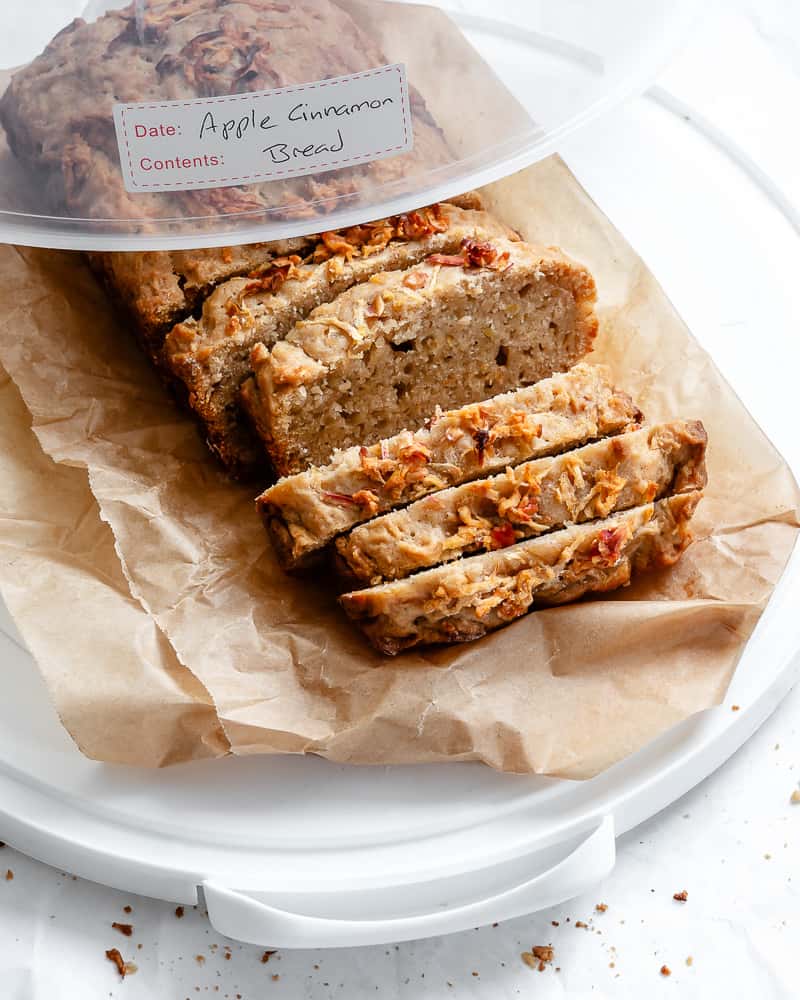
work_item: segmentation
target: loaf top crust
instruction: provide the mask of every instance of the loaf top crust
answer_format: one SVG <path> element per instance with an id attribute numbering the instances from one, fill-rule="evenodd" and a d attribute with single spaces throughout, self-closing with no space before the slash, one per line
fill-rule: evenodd
<path id="1" fill-rule="evenodd" d="M 343 198 L 356 198 L 363 185 L 392 182 L 418 169 L 439 166 L 450 158 L 447 146 L 418 92 L 409 88 L 415 141 L 413 151 L 388 159 L 313 176 L 236 187 L 129 195 L 122 182 L 112 114 L 113 104 L 157 100 L 180 100 L 277 88 L 375 68 L 387 62 L 379 47 L 342 8 L 329 0 L 152 0 L 144 15 L 143 43 L 139 38 L 133 5 L 105 14 L 90 24 L 78 18 L 62 30 L 35 60 L 15 74 L 0 104 L 0 116 L 15 154 L 32 167 L 44 170 L 47 201 L 53 210 L 91 218 L 144 220 L 187 216 L 202 217 L 279 208 L 285 217 L 312 218 L 323 214 Z"/>

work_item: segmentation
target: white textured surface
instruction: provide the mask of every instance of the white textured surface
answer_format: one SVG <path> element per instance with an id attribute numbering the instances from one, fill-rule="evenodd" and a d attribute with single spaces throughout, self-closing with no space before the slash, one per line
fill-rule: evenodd
<path id="1" fill-rule="evenodd" d="M 6 848 L 0 851 L 0 1000 L 89 1000 L 107 996 L 161 1000 L 208 995 L 246 1000 L 273 996 L 360 1000 L 364 997 L 433 998 L 579 997 L 794 998 L 800 995 L 796 950 L 800 925 L 800 807 L 788 801 L 800 778 L 800 691 L 795 691 L 754 738 L 722 770 L 663 813 L 619 841 L 617 869 L 597 892 L 563 907 L 497 927 L 419 943 L 326 953 L 284 953 L 261 964 L 262 950 L 230 943 L 230 958 L 202 914 L 191 909 L 178 921 L 173 906 L 116 892 L 60 874 Z M 734 137 L 767 171 L 795 203 L 800 206 L 800 149 L 792 123 L 800 94 L 800 12 L 794 0 L 726 4 L 699 25 L 695 37 L 661 82 Z M 519 960 L 521 950 L 552 942 L 560 972 L 530 970 Z M 115 946 L 140 969 L 122 983 L 102 953 Z M 576 156 L 593 141 L 601 151 L 603 135 L 614 131 L 608 123 L 573 141 Z M 109 926 L 113 920 L 133 923 L 134 937 L 123 937 Z M 685 887 L 689 895 L 687 903 L 674 902 L 671 894 Z M 592 913 L 599 900 L 609 905 L 606 913 Z M 591 921 L 589 929 L 575 929 L 575 920 Z M 673 971 L 667 979 L 658 973 L 664 963 Z M 7 868 L 14 872 L 13 880 L 2 879 Z"/>
<path id="2" fill-rule="evenodd" d="M 0 995 L 3 1000 L 89 1000 L 109 996 L 131 1000 L 182 1000 L 187 997 L 265 998 L 442 1000 L 449 997 L 503 1000 L 507 998 L 658 997 L 794 1000 L 799 994 L 796 955 L 800 918 L 800 807 L 788 801 L 800 775 L 799 688 L 750 742 L 722 770 L 664 812 L 620 840 L 617 868 L 597 892 L 559 908 L 492 928 L 403 945 L 324 952 L 285 952 L 261 964 L 262 949 L 226 942 L 214 934 L 202 913 L 190 909 L 178 920 L 171 905 L 113 891 L 57 873 L 6 848 L 0 852 L 0 872 L 13 869 L 13 882 L 0 881 Z M 520 961 L 520 951 L 552 942 L 560 972 L 531 970 Z M 115 946 L 140 969 L 121 984 L 103 951 Z M 135 935 L 125 938 L 109 926 L 113 920 L 132 922 Z M 688 902 L 674 902 L 672 894 L 686 888 Z M 664 963 L 673 971 L 667 980 L 658 971 Z M 601 900 L 609 906 L 605 913 L 592 912 Z M 576 919 L 591 923 L 587 930 L 574 927 Z"/>

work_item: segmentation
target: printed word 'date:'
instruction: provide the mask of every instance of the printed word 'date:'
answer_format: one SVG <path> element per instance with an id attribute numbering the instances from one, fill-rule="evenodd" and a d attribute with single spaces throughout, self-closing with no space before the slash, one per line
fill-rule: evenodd
<path id="1" fill-rule="evenodd" d="M 143 138 L 148 137 L 153 138 L 179 135 L 179 129 L 170 124 L 162 124 L 155 126 L 147 126 L 137 123 L 134 127 L 134 134 L 136 138 Z"/>

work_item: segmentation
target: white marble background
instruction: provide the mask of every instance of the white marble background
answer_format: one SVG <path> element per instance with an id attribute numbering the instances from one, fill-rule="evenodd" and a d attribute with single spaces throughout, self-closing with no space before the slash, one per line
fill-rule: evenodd
<path id="1" fill-rule="evenodd" d="M 280 952 L 262 965 L 262 949 L 229 943 L 216 936 L 202 913 L 189 908 L 180 920 L 169 904 L 116 892 L 53 870 L 6 847 L 0 850 L 0 1000 L 92 1000 L 104 996 L 140 1000 L 307 998 L 443 1000 L 448 997 L 499 1000 L 507 998 L 659 997 L 793 1000 L 800 996 L 800 806 L 789 803 L 800 778 L 800 690 L 795 691 L 756 735 L 725 767 L 667 810 L 619 840 L 616 870 L 597 891 L 565 906 L 493 928 L 404 945 L 321 952 Z M 689 43 L 659 83 L 691 104 L 750 152 L 800 211 L 800 149 L 797 110 L 800 105 L 800 4 L 795 0 L 733 0 L 709 6 Z M 523 965 L 519 952 L 550 941 L 555 947 L 555 968 L 540 973 Z M 121 982 L 103 953 L 113 946 L 138 965 L 138 972 Z M 5 44 L 20 52 L 27 32 L 0 34 L 0 65 Z M 133 923 L 134 936 L 125 938 L 109 927 L 113 920 Z M 673 892 L 687 889 L 687 903 L 674 902 Z M 82 5 L 60 0 L 67 14 Z M 593 910 L 600 900 L 609 906 L 603 914 Z M 658 973 L 662 964 L 672 969 L 669 978 Z M 590 923 L 586 930 L 574 927 L 577 919 Z"/>

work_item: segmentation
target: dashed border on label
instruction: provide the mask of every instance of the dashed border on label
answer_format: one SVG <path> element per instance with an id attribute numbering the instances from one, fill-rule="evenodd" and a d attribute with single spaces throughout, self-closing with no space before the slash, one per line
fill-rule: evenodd
<path id="1" fill-rule="evenodd" d="M 209 187 L 237 182 L 253 183 L 282 176 L 304 176 L 335 167 L 366 162 L 389 153 L 403 151 L 409 149 L 409 126 L 406 109 L 409 104 L 406 81 L 402 66 L 398 64 L 324 81 L 265 91 L 192 100 L 183 102 L 176 101 L 157 104 L 142 103 L 133 105 L 120 105 L 120 118 L 128 163 L 128 179 L 135 188 L 184 189 L 197 185 Z M 403 129 L 403 143 L 349 157 L 328 161 L 305 168 L 300 167 L 290 170 L 261 171 L 251 174 L 195 179 L 148 184 L 137 182 L 125 116 L 135 108 L 141 110 L 162 110 L 181 107 L 196 107 L 204 105 L 246 101 L 263 96 L 298 93 L 340 85 L 358 79 L 364 79 L 395 72 L 399 75 Z"/>

